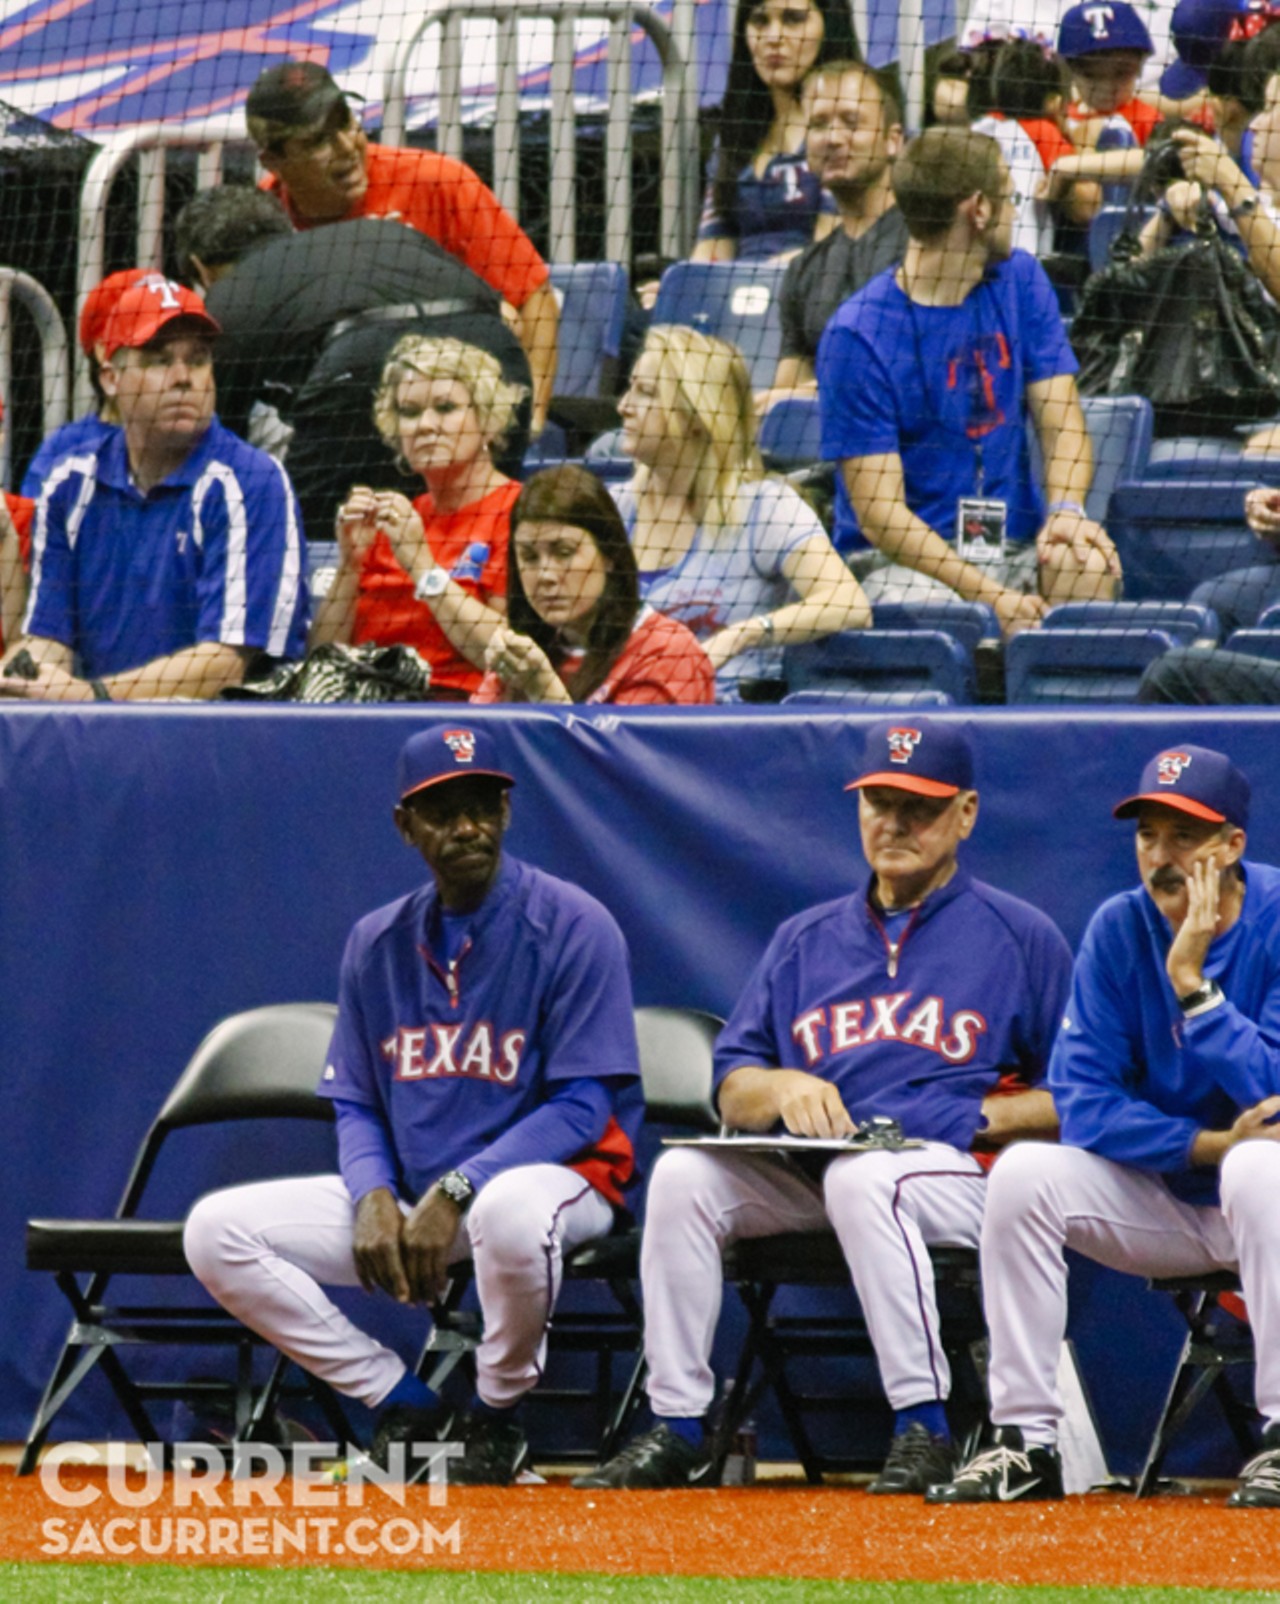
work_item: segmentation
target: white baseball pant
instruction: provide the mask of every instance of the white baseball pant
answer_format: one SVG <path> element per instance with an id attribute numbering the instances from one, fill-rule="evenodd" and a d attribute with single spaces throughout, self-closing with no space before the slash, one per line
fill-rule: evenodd
<path id="1" fill-rule="evenodd" d="M 185 1226 L 184 1247 L 193 1272 L 221 1305 L 282 1352 L 344 1394 L 376 1408 L 407 1371 L 403 1359 L 354 1325 L 323 1292 L 323 1286 L 359 1286 L 352 1248 L 355 1209 L 340 1175 L 322 1175 L 252 1184 L 212 1193 L 196 1203 Z M 539 1381 L 544 1361 L 546 1331 L 560 1287 L 563 1253 L 611 1229 L 612 1211 L 606 1200 L 577 1173 L 558 1164 L 535 1164 L 502 1172 L 481 1188 L 460 1223 L 450 1262 L 472 1256 L 485 1333 L 475 1355 L 480 1399 L 496 1408 L 513 1404 Z"/>
<path id="2" fill-rule="evenodd" d="M 1136 1275 L 1166 1277 L 1238 1269 L 1256 1340 L 1255 1403 L 1269 1425 L 1280 1418 L 1280 1143 L 1259 1138 L 1230 1148 L 1220 1168 L 1222 1206 L 1198 1207 L 1177 1200 L 1159 1178 L 1077 1148 L 1028 1144 L 1003 1153 L 992 1173 L 981 1249 L 986 1313 L 991 1339 L 990 1388 L 994 1423 L 1019 1426 L 1029 1443 L 1055 1442 L 1063 1408 L 1054 1379 L 1067 1316 L 1067 1247 L 1111 1268 Z"/>
<path id="3" fill-rule="evenodd" d="M 986 1179 L 976 1159 L 945 1144 L 930 1143 L 922 1149 L 839 1156 L 827 1167 L 820 1187 L 785 1162 L 771 1157 L 672 1147 L 661 1157 L 650 1180 L 641 1262 L 649 1400 L 657 1416 L 700 1417 L 709 1410 L 715 1389 L 710 1357 L 724 1290 L 720 1252 L 732 1240 L 833 1227 L 849 1264 L 891 1407 L 898 1409 L 949 1395 L 950 1372 L 942 1347 L 929 1245 L 978 1246 Z"/>

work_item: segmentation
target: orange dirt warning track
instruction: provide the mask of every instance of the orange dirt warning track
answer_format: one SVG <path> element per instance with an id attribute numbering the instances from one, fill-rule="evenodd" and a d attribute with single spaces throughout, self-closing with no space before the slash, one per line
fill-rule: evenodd
<path id="1" fill-rule="evenodd" d="M 36 1477 L 21 1480 L 0 1470 L 0 1559 L 146 1561 L 146 1553 L 94 1550 L 109 1521 L 117 1519 L 116 1543 L 146 1517 L 153 1535 L 184 1518 L 197 1546 L 152 1554 L 155 1561 L 201 1564 L 315 1565 L 496 1571 L 586 1572 L 1060 1584 L 1217 1586 L 1264 1591 L 1280 1589 L 1280 1513 L 1226 1510 L 1222 1495 L 1172 1497 L 1137 1503 L 1125 1494 L 1097 1494 L 1056 1503 L 973 1509 L 931 1509 L 915 1498 L 885 1498 L 842 1487 L 767 1486 L 689 1492 L 589 1493 L 558 1485 L 450 1491 L 446 1507 L 432 1507 L 428 1489 L 408 1488 L 402 1504 L 370 1488 L 363 1509 L 292 1504 L 284 1483 L 280 1507 L 232 1508 L 230 1484 L 222 1484 L 222 1509 L 177 1503 L 170 1483 L 145 1507 L 125 1508 L 111 1498 L 102 1472 L 63 1472 L 65 1485 L 101 1495 L 85 1508 L 69 1508 L 52 1501 Z M 458 1522 L 456 1549 L 413 1554 L 338 1552 L 345 1523 L 359 1515 L 370 1530 L 385 1520 L 428 1522 L 441 1534 Z M 251 1553 L 245 1543 L 225 1544 L 246 1521 L 296 1520 L 329 1517 L 327 1551 Z M 198 1545 L 216 1518 L 222 1530 L 222 1553 Z M 54 1546 L 44 1522 L 61 1521 Z M 80 1549 L 69 1545 L 87 1527 Z"/>

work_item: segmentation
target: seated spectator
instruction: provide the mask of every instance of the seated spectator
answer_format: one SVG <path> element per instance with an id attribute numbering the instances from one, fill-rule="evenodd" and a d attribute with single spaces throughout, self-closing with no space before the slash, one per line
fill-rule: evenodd
<path id="1" fill-rule="evenodd" d="M 716 673 L 717 700 L 777 700 L 785 689 L 782 647 L 872 622 L 867 599 L 832 547 L 820 519 L 792 486 L 764 474 L 755 444 L 755 419 L 747 365 L 732 344 L 674 324 L 651 329 L 620 405 L 622 450 L 637 463 L 633 478 L 617 497 L 635 555 L 642 596 L 657 611 L 681 620 L 700 639 Z"/>
<path id="2" fill-rule="evenodd" d="M 503 317 L 501 296 L 433 239 L 389 219 L 361 218 L 295 234 L 276 196 L 234 185 L 198 192 L 178 215 L 174 239 L 183 277 L 206 292 L 207 307 L 224 329 L 216 354 L 220 416 L 226 425 L 265 449 L 263 416 L 277 413 L 288 429 L 287 462 L 310 537 L 327 538 L 337 509 L 354 483 L 372 484 L 413 496 L 420 489 L 416 476 L 403 475 L 373 423 L 372 399 L 395 343 L 407 334 L 450 336 L 496 356 L 506 380 L 530 391 L 531 375 L 526 353 Z M 508 434 L 505 471 L 517 473 L 530 437 L 528 400 Z"/>
<path id="3" fill-rule="evenodd" d="M 1253 565 L 1227 571 L 1203 582 L 1193 590 L 1190 600 L 1213 609 L 1226 636 L 1238 629 L 1252 627 L 1266 609 L 1280 602 L 1280 489 L 1258 486 L 1245 496 L 1244 511 L 1249 528 L 1260 538 L 1257 560 Z M 1266 438 L 1275 438 L 1280 432 L 1273 425 Z"/>
<path id="4" fill-rule="evenodd" d="M 1015 38 L 1002 45 L 996 57 L 991 80 L 991 110 L 972 124 L 975 131 L 991 136 L 999 143 L 1016 191 L 1013 246 L 1044 258 L 1054 251 L 1054 210 L 1071 223 L 1086 223 L 1098 209 L 1100 193 L 1096 185 L 1080 182 L 1064 186 L 1052 207 L 1046 197 L 1046 178 L 1058 159 L 1075 155 L 1075 148 L 1063 128 L 1065 79 L 1061 60 L 1035 41 Z"/>
<path id="5" fill-rule="evenodd" d="M 1092 478 L 1092 451 L 1073 376 L 1078 366 L 1065 335 L 1054 292 L 1038 261 L 1011 248 L 1012 182 L 997 143 L 985 134 L 933 127 L 911 142 L 894 166 L 894 191 L 911 237 L 901 269 L 884 274 L 843 306 L 828 326 L 817 357 L 825 459 L 837 460 L 859 530 L 853 533 L 863 552 L 852 560 L 872 602 L 962 598 L 991 604 L 1006 635 L 1038 623 L 1048 605 L 1073 599 L 1110 599 L 1116 592 L 1120 564 L 1110 539 L 1083 509 Z M 1047 510 L 1031 471 L 1027 417 L 1041 443 Z"/>
<path id="6" fill-rule="evenodd" d="M 0 652 L 4 649 L 5 642 L 17 640 L 27 599 L 31 528 L 36 503 L 29 498 L 4 491 L 0 497 Z M 0 427 L 4 418 L 4 407 L 0 402 Z"/>
<path id="7" fill-rule="evenodd" d="M 387 218 L 422 233 L 468 267 L 504 299 L 531 369 L 533 394 L 532 432 L 543 429 L 557 369 L 559 315 L 546 264 L 522 229 L 469 166 L 434 151 L 371 145 L 345 94 L 325 68 L 311 61 L 287 61 L 262 72 L 245 102 L 247 131 L 269 176 L 267 187 L 279 196 L 296 228 L 304 230 L 362 218 Z"/>
<path id="8" fill-rule="evenodd" d="M 512 511 L 508 583 L 508 624 L 493 631 L 486 653 L 486 674 L 472 701 L 479 703 L 514 702 L 652 704 L 712 702 L 715 676 L 705 652 L 685 626 L 641 603 L 634 556 L 620 516 L 605 486 L 584 468 L 569 464 L 535 473 L 525 485 Z"/>
<path id="9" fill-rule="evenodd" d="M 737 0 L 732 50 L 725 93 L 720 109 L 718 142 L 711 164 L 712 177 L 692 259 L 698 261 L 763 260 L 794 253 L 835 226 L 836 209 L 807 165 L 805 153 L 806 118 L 799 99 L 801 82 L 812 66 L 834 59 L 862 60 L 847 0 Z"/>
<path id="10" fill-rule="evenodd" d="M 1173 648 L 1146 666 L 1136 697 L 1141 704 L 1211 705 L 1280 705 L 1280 661 L 1220 647 Z"/>
<path id="11" fill-rule="evenodd" d="M 759 411 L 791 395 L 816 396 L 814 361 L 823 328 L 841 303 L 886 268 L 899 262 L 906 245 L 906 231 L 892 195 L 891 164 L 903 145 L 903 116 L 897 95 L 885 76 L 852 61 L 828 63 L 810 70 L 802 89 L 802 105 L 807 121 L 806 152 L 810 169 L 839 208 L 839 226 L 809 246 L 790 264 L 779 295 L 783 339 L 773 388 L 757 398 Z"/>
<path id="12" fill-rule="evenodd" d="M 211 697 L 242 680 L 248 662 L 261 653 L 276 658 L 301 656 L 307 620 L 306 552 L 290 482 L 280 465 L 224 429 L 214 416 L 213 341 L 219 329 L 195 294 L 178 285 L 151 275 L 120 295 L 103 334 L 101 381 L 121 420 L 98 447 L 61 458 L 49 470 L 37 517 L 25 633 L 6 655 L 5 668 L 26 667 L 34 677 L 0 674 L 0 694 L 56 701 Z"/>
<path id="13" fill-rule="evenodd" d="M 119 420 L 114 401 L 103 392 L 100 380 L 101 359 L 100 346 L 108 321 L 118 299 L 128 289 L 149 277 L 163 279 L 163 275 L 147 269 L 133 268 L 108 275 L 88 293 L 81 311 L 78 333 L 79 343 L 88 361 L 90 378 L 98 402 L 93 412 L 65 424 L 44 439 L 27 468 L 21 484 L 21 494 L 34 501 L 39 498 L 49 467 L 63 456 L 76 451 L 96 449 Z"/>
<path id="14" fill-rule="evenodd" d="M 341 642 L 412 645 L 431 666 L 432 698 L 465 700 L 479 687 L 485 650 L 492 632 L 505 616 L 510 513 L 522 487 L 497 469 L 492 456 L 525 393 L 504 381 L 495 357 L 455 339 L 406 335 L 393 349 L 373 410 L 382 438 L 427 485 L 427 491 L 412 503 L 400 493 L 355 486 L 336 516 L 340 558 L 333 584 L 317 608 L 310 645 Z"/>

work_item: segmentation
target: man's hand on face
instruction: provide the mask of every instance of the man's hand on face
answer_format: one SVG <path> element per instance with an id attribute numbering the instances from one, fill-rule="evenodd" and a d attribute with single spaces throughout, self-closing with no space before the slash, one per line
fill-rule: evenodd
<path id="1" fill-rule="evenodd" d="M 1220 903 L 1222 886 L 1220 860 L 1215 852 L 1193 864 L 1186 878 L 1188 904 L 1186 914 L 1175 936 L 1166 959 L 1166 969 L 1177 997 L 1189 996 L 1203 984 L 1203 963 L 1220 924 Z"/>

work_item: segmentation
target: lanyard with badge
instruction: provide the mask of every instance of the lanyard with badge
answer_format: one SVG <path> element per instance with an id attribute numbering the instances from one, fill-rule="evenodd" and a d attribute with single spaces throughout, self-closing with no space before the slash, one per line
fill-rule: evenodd
<path id="1" fill-rule="evenodd" d="M 985 467 L 983 441 L 975 428 L 990 415 L 984 388 L 988 374 L 978 349 L 975 327 L 968 337 L 968 349 L 973 364 L 966 362 L 962 370 L 967 380 L 968 421 L 960 432 L 974 452 L 974 494 L 957 498 L 953 541 L 957 556 L 980 567 L 998 564 L 1009 554 L 1007 501 L 985 495 Z M 904 282 L 903 291 L 907 300 L 914 348 L 923 396 L 937 426 L 954 430 L 938 407 L 934 406 L 914 302 Z M 988 281 L 984 278 L 974 294 L 982 292 Z"/>

